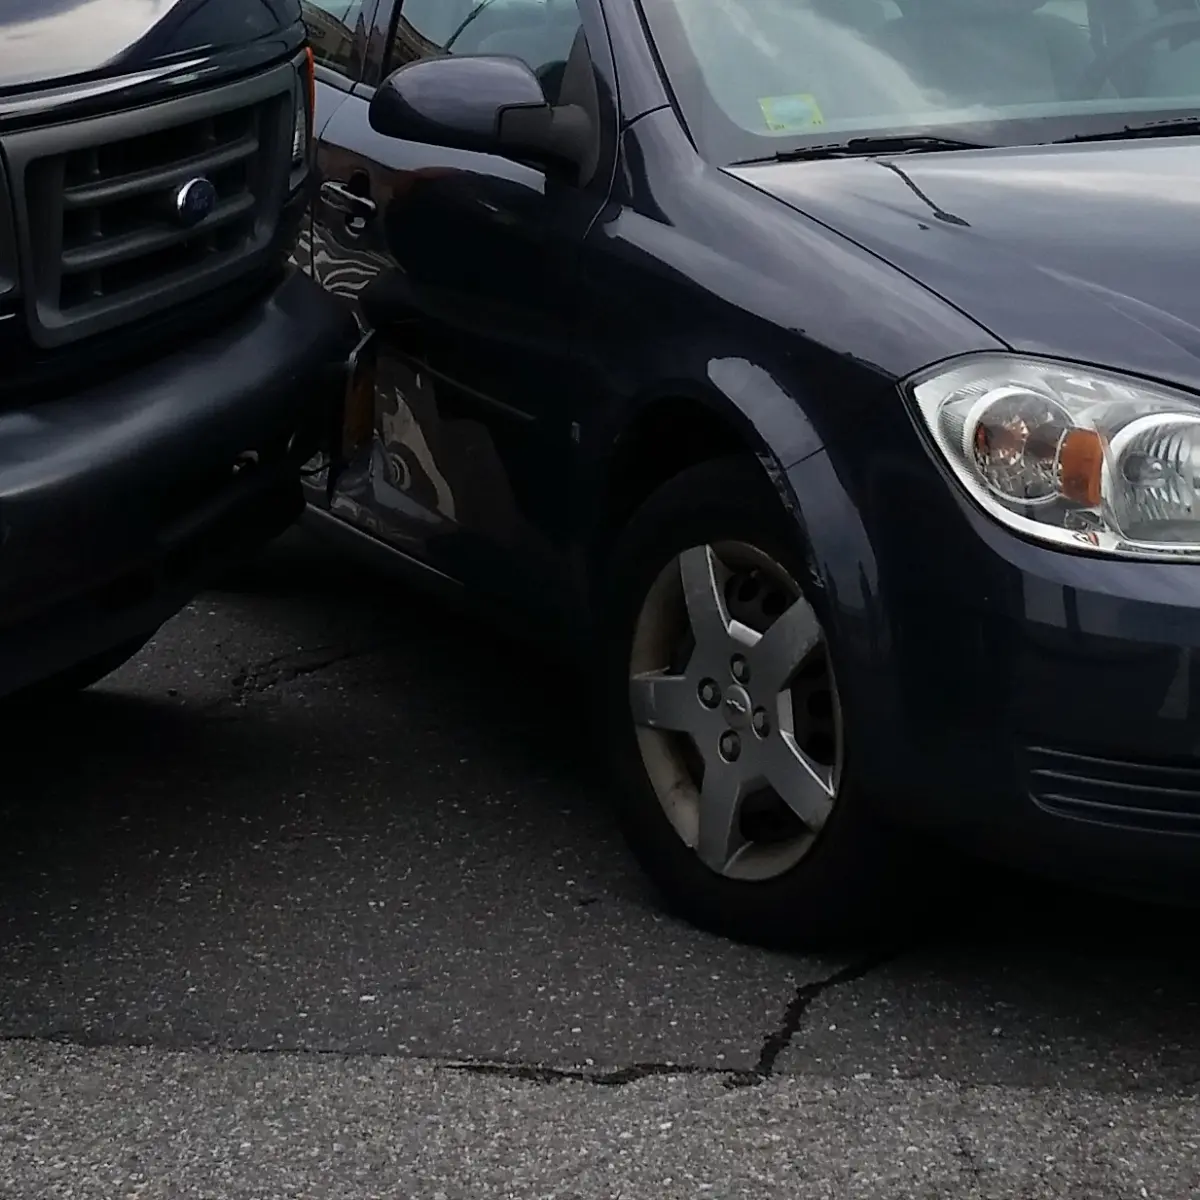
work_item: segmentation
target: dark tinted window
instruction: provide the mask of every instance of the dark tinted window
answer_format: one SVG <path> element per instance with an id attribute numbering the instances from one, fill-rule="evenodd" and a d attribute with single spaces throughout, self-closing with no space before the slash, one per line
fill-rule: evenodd
<path id="1" fill-rule="evenodd" d="M 359 78 L 362 66 L 361 57 L 366 35 L 366 22 L 373 5 L 370 0 L 302 0 L 303 15 L 316 62 L 354 80 Z"/>
<path id="2" fill-rule="evenodd" d="M 522 59 L 540 76 L 551 102 L 582 21 L 575 0 L 403 0 L 394 31 L 388 66 L 389 71 L 419 58 L 448 53 L 503 55 Z"/>

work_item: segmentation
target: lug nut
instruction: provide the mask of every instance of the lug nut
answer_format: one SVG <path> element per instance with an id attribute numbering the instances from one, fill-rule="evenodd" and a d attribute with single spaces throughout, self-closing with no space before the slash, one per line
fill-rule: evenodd
<path id="1" fill-rule="evenodd" d="M 761 738 L 766 738 L 770 733 L 770 723 L 768 715 L 765 709 L 760 707 L 755 710 L 752 717 L 752 727 L 756 735 Z"/>
<path id="2" fill-rule="evenodd" d="M 700 701 L 707 708 L 716 708 L 721 698 L 720 690 L 716 682 L 710 679 L 704 679 L 700 685 L 698 691 Z"/>
<path id="3" fill-rule="evenodd" d="M 734 679 L 739 683 L 744 685 L 749 682 L 750 674 L 748 663 L 743 655 L 735 655 L 731 660 L 731 672 Z"/>
<path id="4" fill-rule="evenodd" d="M 719 748 L 722 756 L 726 761 L 733 762 L 739 757 L 741 748 L 740 740 L 734 732 L 727 732 L 720 737 Z"/>

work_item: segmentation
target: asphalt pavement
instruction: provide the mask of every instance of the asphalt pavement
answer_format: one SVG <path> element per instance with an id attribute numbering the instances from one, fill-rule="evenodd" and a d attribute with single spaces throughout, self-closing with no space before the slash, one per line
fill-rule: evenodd
<path id="1" fill-rule="evenodd" d="M 1135 906 L 982 870 L 950 907 L 888 945 L 829 959 L 774 954 L 717 940 L 664 916 L 625 852 L 603 801 L 602 774 L 590 758 L 582 680 L 531 650 L 293 535 L 188 609 L 118 676 L 57 712 L 6 718 L 0 830 L 0 1197 L 276 1199 L 440 1198 L 953 1197 L 1183 1198 L 1200 1193 L 1200 1011 L 1193 914 Z"/>

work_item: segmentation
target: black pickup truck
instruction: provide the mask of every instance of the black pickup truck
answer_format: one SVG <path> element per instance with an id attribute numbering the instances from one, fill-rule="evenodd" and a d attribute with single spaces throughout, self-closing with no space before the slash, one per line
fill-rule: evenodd
<path id="1" fill-rule="evenodd" d="M 91 684 L 130 656 L 222 566 L 286 528 L 302 509 L 300 470 L 333 431 L 357 330 L 352 319 L 294 266 L 310 181 L 313 68 L 298 0 L 3 0 L 0 20 L 0 695 L 54 693 Z"/>

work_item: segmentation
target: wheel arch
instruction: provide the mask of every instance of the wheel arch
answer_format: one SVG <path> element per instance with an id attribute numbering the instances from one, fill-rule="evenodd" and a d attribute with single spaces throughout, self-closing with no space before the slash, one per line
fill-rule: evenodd
<path id="1" fill-rule="evenodd" d="M 600 567 L 624 525 L 658 488 L 688 468 L 713 459 L 741 455 L 756 459 L 786 510 L 799 517 L 798 504 L 787 474 L 790 468 L 821 449 L 823 444 L 797 399 L 772 372 L 744 358 L 711 358 L 704 380 L 665 379 L 643 389 L 625 410 L 623 420 L 611 431 L 599 465 L 599 503 L 595 517 L 591 556 L 593 568 Z"/>

